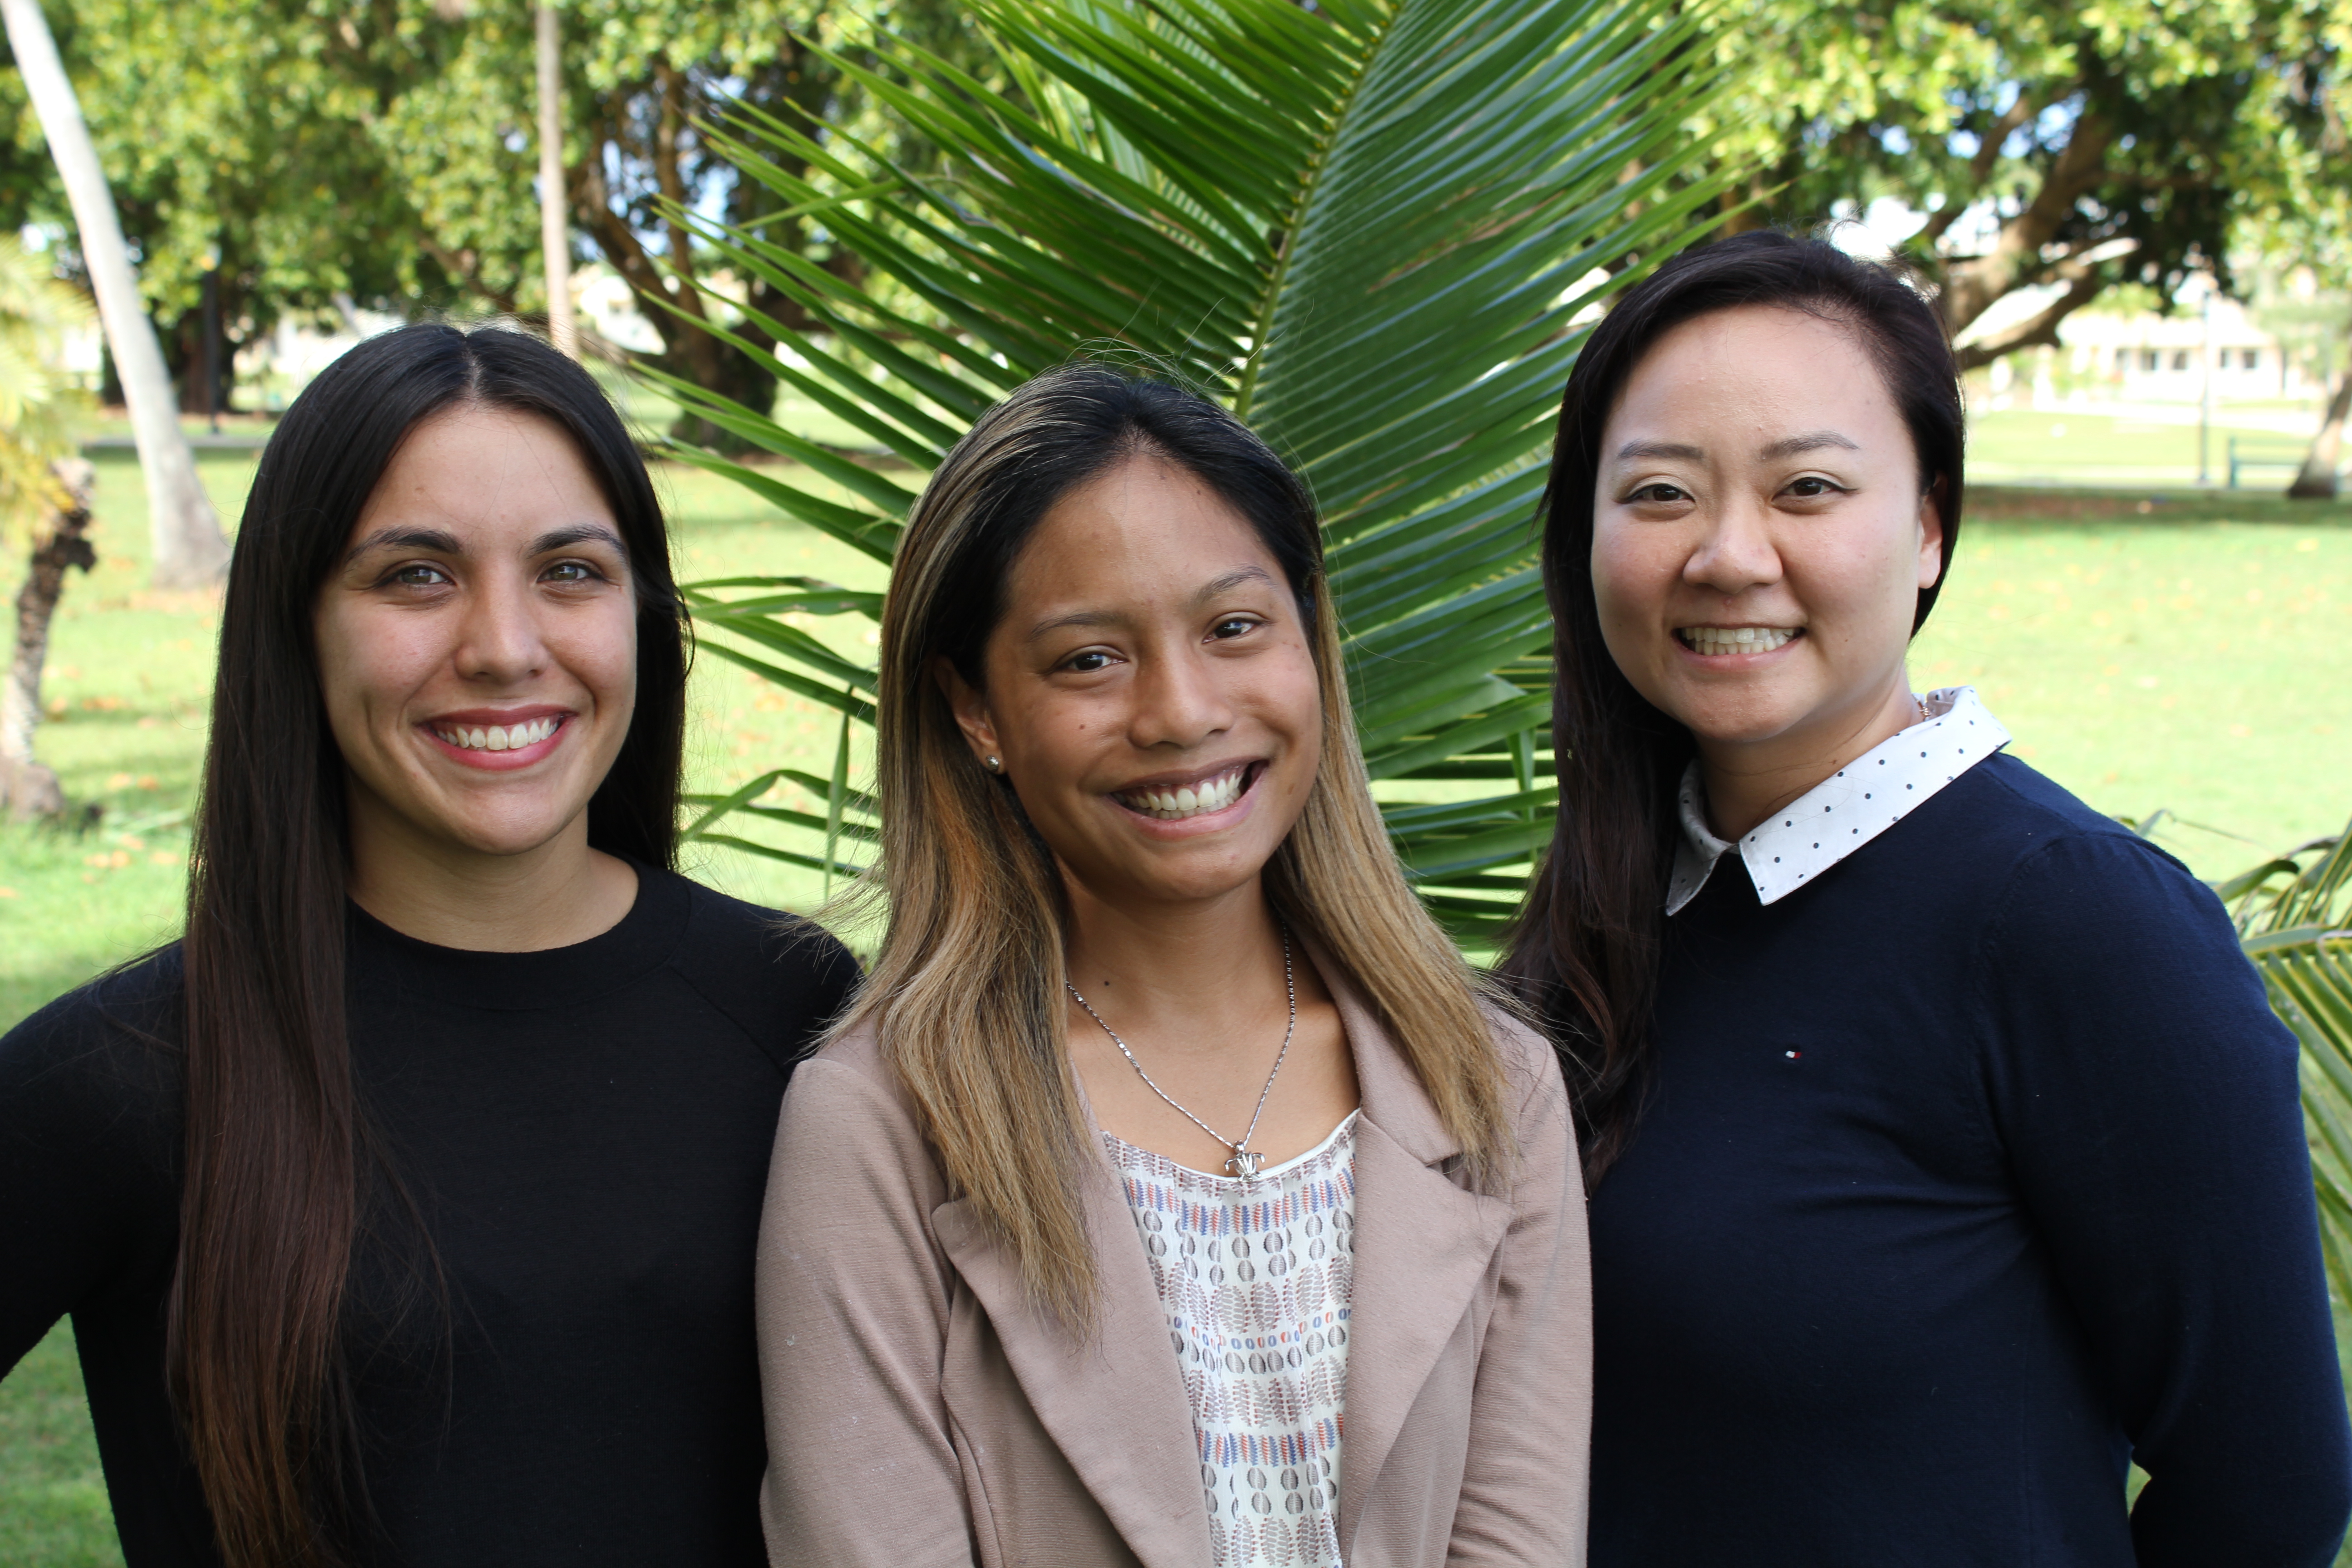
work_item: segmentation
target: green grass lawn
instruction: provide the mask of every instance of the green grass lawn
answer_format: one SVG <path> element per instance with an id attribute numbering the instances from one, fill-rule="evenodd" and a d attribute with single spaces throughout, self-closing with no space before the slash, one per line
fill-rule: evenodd
<path id="1" fill-rule="evenodd" d="M 2172 419 L 2062 410 L 2002 410 L 1980 414 L 1970 421 L 1969 463 L 1971 482 L 2154 486 L 2195 484 L 2200 469 L 2200 437 L 2192 408 L 2181 408 Z M 2299 456 L 2303 439 L 2264 426 L 2267 420 L 2285 412 L 2274 405 L 2243 409 L 2227 405 L 2216 408 L 2205 445 L 2206 473 L 2216 488 L 2226 483 L 2231 438 L 2250 457 Z M 2241 479 L 2248 489 L 2282 489 L 2293 476 L 2290 470 L 2274 466 L 2246 470 Z M 2301 427 L 2316 428 L 2315 411 Z"/>
<path id="2" fill-rule="evenodd" d="M 2163 838 L 2200 873 L 2213 878 L 2342 825 L 2352 813 L 2352 717 L 2337 690 L 2352 631 L 2352 507 L 2303 507 L 2256 495 L 2011 495 L 1979 489 L 1948 590 L 1914 654 L 1916 684 L 1975 683 L 2016 736 L 2018 752 L 2105 812 L 2174 814 Z M 97 573 L 70 580 L 55 633 L 39 747 L 73 797 L 105 808 L 99 826 L 81 835 L 0 824 L 0 1030 L 67 988 L 173 935 L 182 894 L 189 810 L 203 742 L 217 606 L 210 595 L 148 593 L 143 492 L 136 467 L 124 453 L 100 459 Z M 66 1329 L 60 1327 L 0 1385 L 0 1563 L 25 1568 L 119 1563 Z M 697 665 L 688 761 L 695 788 L 717 792 L 785 763 L 824 775 L 838 731 L 832 714 L 706 655 Z M 682 578 L 793 573 L 872 588 L 880 569 L 811 531 L 778 520 L 738 489 L 694 470 L 665 468 Z M 737 895 L 781 907 L 809 908 L 821 892 L 815 878 L 733 852 L 702 849 L 688 857 L 693 873 Z M 211 453 L 200 464 L 224 515 L 236 515 L 254 468 L 251 454 Z M 809 628 L 856 645 L 864 623 L 843 619 Z"/>

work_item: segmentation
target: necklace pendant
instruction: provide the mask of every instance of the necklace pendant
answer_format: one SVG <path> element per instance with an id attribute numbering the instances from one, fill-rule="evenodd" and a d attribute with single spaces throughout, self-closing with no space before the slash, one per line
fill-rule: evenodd
<path id="1" fill-rule="evenodd" d="M 1255 1178 L 1266 1159 L 1263 1152 L 1245 1150 L 1236 1147 L 1232 1155 L 1224 1163 L 1224 1169 L 1234 1176 L 1244 1179 Z"/>

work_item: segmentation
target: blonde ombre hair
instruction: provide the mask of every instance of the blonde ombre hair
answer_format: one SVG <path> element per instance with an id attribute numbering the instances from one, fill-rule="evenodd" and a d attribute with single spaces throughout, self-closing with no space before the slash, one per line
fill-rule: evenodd
<path id="1" fill-rule="evenodd" d="M 1217 405 L 1176 387 L 1084 363 L 1036 377 L 983 415 L 929 481 L 899 544 L 881 626 L 877 764 L 883 848 L 870 888 L 887 898 L 887 924 L 872 973 L 837 1033 L 871 1024 L 953 1186 L 1015 1257 L 1033 1298 L 1077 1330 L 1091 1325 L 1097 1274 L 1076 1180 L 1088 1139 L 1066 1037 L 1064 899 L 1057 870 L 1009 784 L 972 757 L 933 672 L 943 657 L 977 686 L 982 647 L 1001 612 L 1004 578 L 1036 521 L 1068 489 L 1130 458 L 1152 457 L 1189 470 L 1243 514 L 1283 567 L 1307 628 L 1323 704 L 1321 766 L 1300 816 L 1264 874 L 1280 918 L 1319 942 L 1379 1012 L 1480 1184 L 1496 1183 L 1514 1153 L 1506 1079 L 1474 975 L 1408 888 L 1374 803 L 1355 737 L 1314 509 L 1305 488 L 1251 431 Z"/>

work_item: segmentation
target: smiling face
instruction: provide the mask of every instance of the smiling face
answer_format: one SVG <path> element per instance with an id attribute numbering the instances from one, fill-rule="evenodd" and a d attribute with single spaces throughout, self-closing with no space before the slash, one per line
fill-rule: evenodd
<path id="1" fill-rule="evenodd" d="M 1663 335 L 1630 375 L 1603 432 L 1594 500 L 1592 567 L 1601 628 L 1612 657 L 1637 691 L 1690 730 L 1710 766 L 1745 752 L 1749 768 L 1806 771 L 1809 760 L 1863 750 L 1907 723 L 1911 704 L 1904 661 L 1920 591 L 1937 580 L 1942 532 L 1932 499 L 1923 497 L 1915 446 L 1883 377 L 1853 331 L 1805 312 L 1777 307 L 1743 307 L 1702 316 Z"/>
<path id="2" fill-rule="evenodd" d="M 1006 576 L 1003 615 L 984 646 L 982 689 L 972 689 L 942 661 L 937 671 L 976 757 L 995 759 L 1076 893 L 1119 906 L 1198 904 L 1251 888 L 1301 813 L 1319 766 L 1322 710 L 1318 673 L 1297 602 L 1279 566 L 1248 522 L 1198 479 L 1163 460 L 1138 457 L 1066 494 L 1045 513 Z"/>
<path id="3" fill-rule="evenodd" d="M 551 421 L 508 410 L 464 405 L 420 423 L 385 469 L 316 604 L 314 627 L 327 718 L 346 766 L 354 859 L 393 842 L 440 858 L 524 855 L 569 836 L 585 852 L 586 805 L 613 763 L 629 728 L 636 689 L 635 606 L 626 552 L 611 509 L 570 438 Z"/>

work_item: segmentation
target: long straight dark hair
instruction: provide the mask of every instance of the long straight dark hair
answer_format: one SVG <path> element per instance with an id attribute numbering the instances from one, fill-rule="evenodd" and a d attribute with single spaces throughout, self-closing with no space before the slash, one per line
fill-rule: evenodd
<path id="1" fill-rule="evenodd" d="M 1581 351 L 1564 393 L 1549 479 L 1540 507 L 1543 570 L 1554 626 L 1553 744 L 1559 786 L 1554 839 L 1530 886 L 1501 973 L 1547 1023 L 1564 1058 L 1589 1185 L 1601 1178 L 1631 1142 L 1646 1077 L 1680 778 L 1695 750 L 1688 731 L 1643 698 L 1613 662 L 1601 635 L 1591 571 L 1595 492 L 1603 429 L 1627 381 L 1661 336 L 1698 316 L 1743 306 L 1774 306 L 1813 314 L 1854 332 L 1877 367 L 1912 437 L 1923 492 L 1935 498 L 1942 525 L 1943 572 L 1918 597 L 1913 631 L 1925 622 L 1951 564 L 1961 516 L 1965 424 L 1956 365 L 1937 313 L 1897 270 L 1855 259 L 1826 243 L 1759 229 L 1683 254 L 1625 293 Z"/>
<path id="2" fill-rule="evenodd" d="M 236 539 L 225 599 L 213 718 L 196 824 L 185 932 L 185 1152 L 178 1260 L 169 1304 L 169 1383 L 229 1568 L 305 1568 L 351 1560 L 367 1511 L 340 1329 L 364 1187 L 397 1192 L 397 1176 L 376 1156 L 355 1100 L 349 1047 L 345 964 L 347 852 L 343 763 L 326 723 L 312 632 L 315 605 L 366 502 L 402 443 L 423 420 L 462 406 L 495 407 L 539 416 L 566 431 L 604 492 L 628 551 L 637 605 L 637 700 L 629 732 L 588 808 L 591 844 L 659 868 L 674 864 L 688 647 L 669 563 L 665 521 L 643 462 L 610 402 L 581 366 L 517 331 L 416 324 L 366 340 L 330 365 L 290 407 L 265 448 Z"/>

